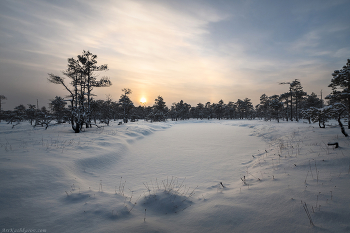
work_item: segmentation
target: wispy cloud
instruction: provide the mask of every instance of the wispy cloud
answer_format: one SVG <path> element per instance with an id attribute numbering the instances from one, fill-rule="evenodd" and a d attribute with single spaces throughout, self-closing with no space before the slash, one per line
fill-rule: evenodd
<path id="1" fill-rule="evenodd" d="M 46 79 L 46 73 L 50 72 L 59 73 L 66 68 L 66 59 L 78 55 L 84 50 L 89 50 L 98 56 L 98 62 L 109 65 L 108 75 L 115 85 L 107 89 L 95 90 L 101 99 L 107 92 L 118 99 L 121 88 L 128 87 L 134 90 L 134 101 L 142 94 L 152 98 L 159 94 L 164 96 L 168 104 L 181 98 L 193 103 L 205 101 L 217 101 L 222 98 L 228 100 L 249 97 L 255 100 L 264 92 L 274 94 L 280 90 L 276 86 L 279 80 L 288 81 L 299 77 L 303 83 L 314 82 L 318 76 L 326 77 L 325 70 L 331 67 L 324 64 L 343 59 L 349 52 L 348 40 L 350 36 L 346 19 L 350 16 L 341 16 L 340 11 L 348 5 L 343 0 L 332 3 L 313 1 L 288 2 L 274 1 L 263 3 L 259 1 L 214 1 L 170 1 L 165 0 L 95 1 L 62 1 L 58 2 L 28 0 L 24 1 L 0 1 L 0 61 L 7 74 L 11 71 L 3 64 L 11 64 L 11 67 L 21 67 L 24 76 L 30 76 L 35 84 Z M 12 93 L 23 87 L 14 86 Z M 55 95 L 62 95 L 61 89 Z"/>

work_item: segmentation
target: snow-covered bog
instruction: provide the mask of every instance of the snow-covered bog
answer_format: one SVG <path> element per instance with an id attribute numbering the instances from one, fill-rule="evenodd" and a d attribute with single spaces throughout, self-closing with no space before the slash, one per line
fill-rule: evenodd
<path id="1" fill-rule="evenodd" d="M 350 232 L 350 202 L 349 198 L 350 180 L 350 141 L 342 135 L 336 122 L 323 129 L 316 124 L 238 120 L 190 120 L 186 121 L 149 123 L 144 121 L 132 122 L 122 125 L 112 124 L 107 127 L 91 129 L 76 135 L 68 125 L 58 125 L 47 128 L 32 128 L 29 124 L 23 123 L 12 128 L 5 123 L 0 123 L 0 178 L 1 182 L 0 197 L 0 227 L 3 232 L 13 229 L 34 229 L 49 232 L 276 232 Z M 327 144 L 339 142 L 339 148 Z"/>

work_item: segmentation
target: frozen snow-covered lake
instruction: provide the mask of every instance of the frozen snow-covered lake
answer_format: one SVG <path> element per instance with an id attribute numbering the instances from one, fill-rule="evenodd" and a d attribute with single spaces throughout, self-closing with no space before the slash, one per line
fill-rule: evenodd
<path id="1" fill-rule="evenodd" d="M 151 123 L 140 121 L 119 126 L 114 125 L 100 129 L 94 128 L 80 134 L 74 134 L 68 125 L 53 126 L 47 130 L 39 128 L 34 129 L 25 123 L 12 128 L 4 123 L 0 123 L 0 206 L 0 229 L 44 229 L 48 232 L 257 232 L 346 232 L 350 230 L 349 189 L 350 158 L 349 139 L 342 137 L 337 126 L 321 129 L 314 125 L 293 122 L 235 121 L 204 121 L 191 120 L 187 121 Z M 335 140 L 339 142 L 340 149 L 327 148 L 326 143 Z M 315 227 L 311 225 L 304 208 L 305 202 Z"/>

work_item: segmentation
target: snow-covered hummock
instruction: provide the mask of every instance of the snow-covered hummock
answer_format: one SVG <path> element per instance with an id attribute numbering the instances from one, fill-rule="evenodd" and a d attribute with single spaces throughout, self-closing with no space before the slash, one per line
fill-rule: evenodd
<path id="1" fill-rule="evenodd" d="M 234 232 L 350 232 L 350 140 L 344 137 L 336 125 L 321 129 L 317 125 L 292 122 L 274 122 L 235 120 L 190 120 L 186 121 L 152 123 L 141 121 L 101 128 L 92 128 L 76 135 L 67 124 L 49 127 L 46 131 L 42 128 L 32 128 L 27 122 L 13 127 L 5 123 L 0 123 L 0 231 L 11 229 L 44 229 L 48 232 Z M 339 148 L 328 147 L 328 142 L 339 142 Z"/>

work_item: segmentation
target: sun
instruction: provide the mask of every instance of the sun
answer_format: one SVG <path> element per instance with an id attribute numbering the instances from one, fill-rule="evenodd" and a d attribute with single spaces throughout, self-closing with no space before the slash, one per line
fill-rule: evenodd
<path id="1" fill-rule="evenodd" d="M 145 97 L 142 97 L 140 100 L 141 103 L 143 104 L 147 102 Z"/>

